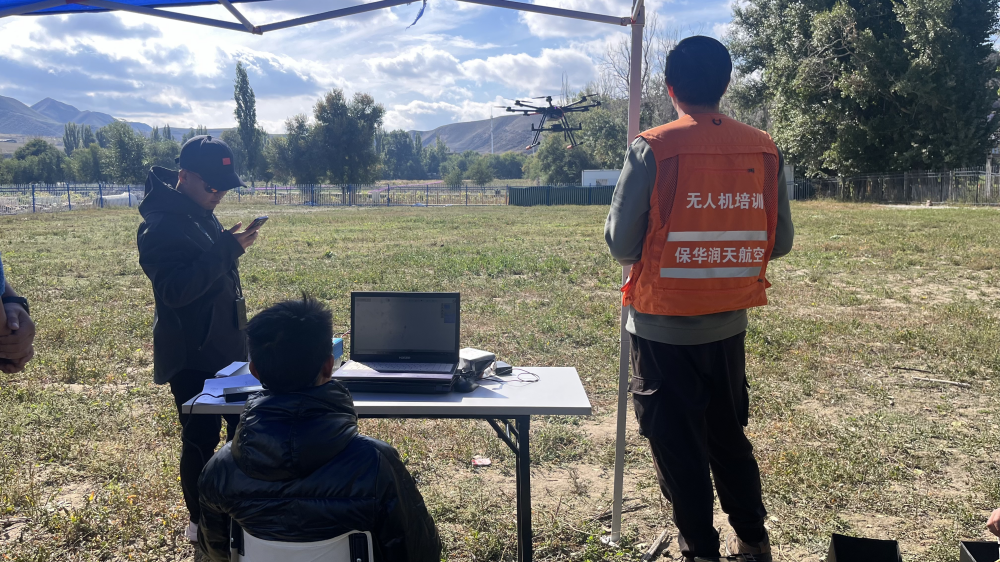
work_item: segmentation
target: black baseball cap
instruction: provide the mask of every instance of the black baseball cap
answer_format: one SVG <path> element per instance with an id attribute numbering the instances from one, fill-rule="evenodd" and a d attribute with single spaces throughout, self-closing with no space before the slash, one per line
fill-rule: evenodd
<path id="1" fill-rule="evenodd" d="M 177 162 L 182 169 L 197 173 L 211 188 L 223 191 L 246 185 L 235 172 L 233 152 L 227 144 L 219 139 L 215 139 L 210 135 L 200 135 L 192 138 L 185 143 L 181 149 Z"/>

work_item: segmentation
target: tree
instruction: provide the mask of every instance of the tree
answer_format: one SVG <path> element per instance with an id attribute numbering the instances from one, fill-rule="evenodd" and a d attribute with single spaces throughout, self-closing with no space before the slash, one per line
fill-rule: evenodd
<path id="1" fill-rule="evenodd" d="M 149 142 L 145 144 L 146 153 L 145 158 L 146 163 L 145 167 L 159 166 L 170 169 L 175 169 L 178 167 L 176 161 L 180 153 L 180 144 L 168 137 L 159 136 L 159 140 Z"/>
<path id="2" fill-rule="evenodd" d="M 473 184 L 482 186 L 492 181 L 494 176 L 488 160 L 486 157 L 479 157 L 468 169 L 467 176 Z"/>
<path id="3" fill-rule="evenodd" d="M 499 155 L 484 155 L 483 158 L 489 164 L 493 177 L 499 179 L 518 179 L 524 176 L 522 169 L 527 156 L 523 153 L 517 152 L 507 152 Z"/>
<path id="4" fill-rule="evenodd" d="M 440 166 L 447 158 L 449 153 L 449 149 L 440 137 L 441 136 L 435 136 L 435 147 L 422 151 L 422 158 L 425 171 L 429 174 L 441 174 Z"/>
<path id="5" fill-rule="evenodd" d="M 627 103 L 618 103 L 624 100 L 602 99 L 605 102 L 601 106 L 582 114 L 580 119 L 583 129 L 577 136 L 583 142 L 582 148 L 589 152 L 597 167 L 608 169 L 620 168 L 623 164 L 628 145 L 627 118 Z M 658 125 L 663 123 L 654 123 Z"/>
<path id="6" fill-rule="evenodd" d="M 450 187 L 461 187 L 463 180 L 463 171 L 458 167 L 454 165 L 443 177 L 444 184 Z"/>
<path id="7" fill-rule="evenodd" d="M 63 138 L 64 150 L 66 156 L 71 156 L 74 150 L 81 146 L 80 132 L 75 122 L 69 122 L 64 125 L 64 134 Z"/>
<path id="8" fill-rule="evenodd" d="M 286 136 L 272 138 L 266 151 L 269 166 L 276 178 L 280 178 L 286 181 L 291 180 L 299 184 L 307 184 L 316 183 L 322 172 L 322 167 L 318 161 L 313 143 L 314 138 L 312 129 L 305 115 L 300 114 L 287 119 L 285 123 Z"/>
<path id="9" fill-rule="evenodd" d="M 753 0 L 735 5 L 730 47 L 737 73 L 732 96 L 733 105 L 744 112 L 765 110 L 777 145 L 785 152 L 786 160 L 804 168 L 809 176 L 980 165 L 991 144 L 1000 120 L 991 118 L 992 103 L 997 99 L 994 81 L 998 75 L 989 37 L 998 31 L 998 0 L 856 0 L 833 2 L 826 0 Z"/>
<path id="10" fill-rule="evenodd" d="M 189 128 L 189 131 L 182 136 L 181 144 L 182 145 L 192 138 L 196 136 L 207 135 L 208 133 L 207 127 L 203 125 L 199 125 L 194 128 Z"/>
<path id="11" fill-rule="evenodd" d="M 107 139 L 107 145 L 106 159 L 102 166 L 111 180 L 120 183 L 137 183 L 143 181 L 145 174 L 145 139 L 140 135 L 129 125 L 122 121 L 115 121 L 98 130 L 99 135 L 103 133 L 103 137 Z"/>
<path id="12" fill-rule="evenodd" d="M 80 135 L 80 147 L 87 147 L 98 142 L 92 130 L 90 125 L 86 125 L 82 127 L 82 132 Z"/>
<path id="13" fill-rule="evenodd" d="M 66 155 L 55 146 L 41 139 L 36 138 L 30 140 L 15 151 L 13 159 L 4 160 L 0 165 L 0 183 L 42 183 L 49 184 L 64 181 Z"/>
<path id="14" fill-rule="evenodd" d="M 375 136 L 381 125 L 385 110 L 381 104 L 377 104 L 369 94 L 356 93 L 349 103 L 340 89 L 333 89 L 318 101 L 314 108 L 315 124 L 310 131 L 316 154 L 319 158 L 326 176 L 332 183 L 367 183 L 377 179 L 379 156 L 375 149 Z"/>
<path id="15" fill-rule="evenodd" d="M 381 151 L 383 167 L 383 177 L 387 179 L 424 179 L 426 175 L 420 156 L 420 145 L 419 134 L 417 139 L 412 138 L 408 132 L 400 129 L 383 134 L 381 141 Z"/>
<path id="16" fill-rule="evenodd" d="M 252 186 L 258 174 L 262 161 L 264 141 L 267 134 L 260 126 L 257 121 L 254 91 L 250 85 L 246 69 L 242 62 L 238 60 L 236 68 L 236 76 L 234 88 L 234 97 L 236 105 L 234 112 L 237 123 L 237 133 L 241 141 L 241 150 L 237 155 L 237 161 L 242 160 L 244 173 L 249 177 Z"/>
<path id="17" fill-rule="evenodd" d="M 171 128 L 170 128 L 169 124 L 163 126 L 163 138 L 170 140 L 174 140 Z"/>
<path id="18" fill-rule="evenodd" d="M 89 183 L 105 181 L 107 180 L 102 167 L 102 163 L 107 157 L 102 154 L 103 150 L 94 142 L 85 147 L 82 147 L 74 151 L 70 161 L 70 166 L 76 181 Z"/>
<path id="19" fill-rule="evenodd" d="M 161 140 L 159 128 L 160 127 L 154 126 L 151 132 L 150 139 L 151 142 L 156 143 L 160 141 Z"/>
<path id="20" fill-rule="evenodd" d="M 677 115 L 669 98 L 665 83 L 665 70 L 666 54 L 678 43 L 678 32 L 674 30 L 664 30 L 660 28 L 655 14 L 650 13 L 643 29 L 643 45 L 641 75 L 640 129 L 645 130 L 675 120 Z M 604 104 L 597 112 L 605 112 L 605 120 L 597 123 L 598 127 L 607 123 L 607 119 L 621 120 L 621 130 L 626 130 L 628 107 L 629 83 L 631 64 L 631 40 L 624 35 L 609 45 L 599 63 L 600 73 L 598 82 L 588 87 L 590 93 L 599 95 Z M 623 133 L 621 147 L 622 158 L 616 158 L 615 167 L 619 167 L 623 161 L 626 144 Z"/>
<path id="21" fill-rule="evenodd" d="M 547 185 L 577 185 L 582 181 L 582 170 L 593 168 L 594 164 L 589 153 L 578 148 L 567 149 L 561 135 L 546 135 L 536 155 L 528 159 L 525 166 L 529 176 Z"/>

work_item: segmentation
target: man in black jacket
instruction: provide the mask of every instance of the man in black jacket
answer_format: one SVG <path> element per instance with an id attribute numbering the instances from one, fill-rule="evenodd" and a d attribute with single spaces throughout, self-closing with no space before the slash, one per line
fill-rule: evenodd
<path id="1" fill-rule="evenodd" d="M 250 535 L 266 541 L 313 542 L 335 538 L 351 531 L 371 531 L 376 562 L 440 562 L 441 545 L 435 526 L 413 481 L 392 445 L 358 434 L 357 417 L 350 394 L 339 382 L 331 380 L 334 365 L 332 316 L 317 300 L 285 301 L 257 314 L 249 324 L 250 371 L 267 389 L 249 398 L 234 439 L 217 452 L 204 469 L 199 483 L 201 503 L 200 545 L 217 562 L 230 560 L 230 517 Z"/>
<path id="2" fill-rule="evenodd" d="M 226 144 L 209 136 L 196 136 L 183 145 L 179 159 L 180 171 L 173 171 L 154 166 L 147 176 L 144 199 L 138 208 L 143 219 L 137 234 L 140 266 L 153 284 L 155 311 L 153 327 L 154 349 L 154 381 L 158 384 L 170 383 L 183 431 L 179 478 L 191 520 L 184 534 L 189 540 L 196 541 L 199 512 L 197 478 L 218 444 L 221 425 L 220 415 L 182 415 L 181 405 L 201 392 L 205 380 L 233 361 L 246 360 L 245 311 L 238 270 L 238 259 L 256 240 L 257 230 L 238 232 L 241 223 L 226 231 L 212 213 L 227 191 L 243 184 L 233 169 L 233 153 Z M 227 429 L 231 438 L 237 422 L 236 416 L 228 416 Z"/>

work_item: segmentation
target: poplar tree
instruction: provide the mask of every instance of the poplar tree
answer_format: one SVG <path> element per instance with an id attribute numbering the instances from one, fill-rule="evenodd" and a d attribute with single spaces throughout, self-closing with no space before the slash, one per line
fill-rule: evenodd
<path id="1" fill-rule="evenodd" d="M 244 167 L 252 183 L 257 175 L 258 167 L 262 160 L 263 147 L 266 134 L 257 122 L 255 96 L 253 89 L 250 85 L 246 69 L 242 62 L 238 60 L 236 68 L 236 76 L 234 90 L 234 97 L 236 104 L 234 112 L 237 123 L 237 133 L 242 142 L 242 156 L 244 160 Z"/>
<path id="2" fill-rule="evenodd" d="M 71 156 L 73 151 L 80 146 L 80 139 L 79 130 L 76 123 L 72 122 L 67 122 L 64 127 L 64 135 L 63 137 L 64 151 L 67 156 Z"/>

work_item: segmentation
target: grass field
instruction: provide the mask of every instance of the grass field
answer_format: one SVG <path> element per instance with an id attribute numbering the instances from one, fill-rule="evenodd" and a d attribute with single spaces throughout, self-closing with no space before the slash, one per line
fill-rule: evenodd
<path id="1" fill-rule="evenodd" d="M 885 208 L 813 202 L 792 205 L 797 232 L 794 252 L 770 267 L 772 305 L 752 312 L 747 342 L 752 406 L 749 433 L 758 451 L 777 560 L 824 559 L 830 532 L 899 539 L 906 560 L 957 561 L 959 539 L 984 537 L 984 519 L 1000 502 L 1000 315 L 998 210 Z M 618 346 L 618 269 L 607 253 L 602 234 L 605 207 L 319 209 L 230 206 L 219 208 L 225 225 L 266 212 L 272 217 L 257 245 L 240 262 L 252 312 L 305 291 L 329 302 L 338 326 L 347 328 L 350 290 L 461 290 L 463 298 L 463 344 L 488 349 L 515 365 L 576 365 L 596 410 L 590 418 L 542 418 L 533 423 L 533 489 L 536 560 L 634 560 L 669 521 L 669 508 L 660 498 L 647 450 L 629 413 L 625 537 L 617 548 L 605 548 L 596 540 L 609 524 Z M 0 376 L 0 558 L 6 561 L 191 560 L 195 550 L 180 537 L 186 517 L 177 480 L 179 430 L 168 389 L 151 384 L 152 290 L 137 264 L 134 236 L 139 217 L 133 209 L 0 217 L 0 247 L 10 280 L 30 299 L 38 327 L 37 358 L 23 374 Z M 514 560 L 514 461 L 484 422 L 364 420 L 361 429 L 398 447 L 437 520 L 449 560 Z M 493 467 L 473 470 L 468 462 L 477 453 L 493 458 Z M 921 381 L 914 376 L 968 383 L 968 387 Z M 663 555 L 666 560 L 678 558 L 675 538 Z"/>

